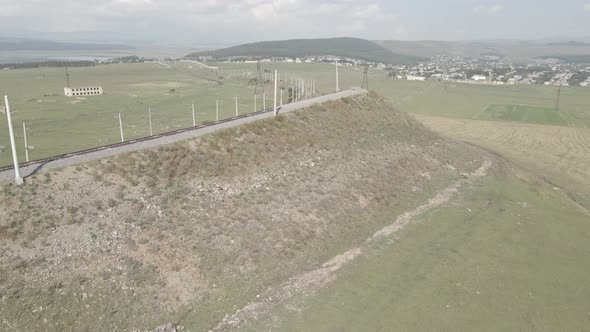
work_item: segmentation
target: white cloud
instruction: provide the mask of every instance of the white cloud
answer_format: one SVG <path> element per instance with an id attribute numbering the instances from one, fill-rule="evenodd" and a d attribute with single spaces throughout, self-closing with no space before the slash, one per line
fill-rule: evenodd
<path id="1" fill-rule="evenodd" d="M 393 37 L 394 32 L 388 35 L 389 31 L 399 31 L 401 26 L 396 14 L 385 8 L 384 0 L 167 0 L 98 0 L 90 2 L 75 0 L 59 0 L 59 6 L 54 5 L 54 0 L 0 0 L 0 17 L 9 17 L 0 21 L 0 29 L 15 31 L 24 30 L 49 31 L 116 31 L 149 37 L 157 35 L 165 39 L 169 34 L 171 39 L 180 38 L 198 41 L 204 39 L 210 41 L 247 38 L 251 40 L 264 39 L 281 39 L 287 36 L 294 38 L 345 35 L 356 37 L 368 37 L 382 38 Z"/>
<path id="2" fill-rule="evenodd" d="M 504 8 L 503 4 L 499 3 L 495 3 L 495 4 L 484 5 L 480 5 L 474 8 L 473 10 L 475 13 L 492 14 L 498 13 L 504 10 Z"/>
<path id="3" fill-rule="evenodd" d="M 22 9 L 18 4 L 13 1 L 9 0 L 8 1 L 4 0 L 0 0 L 0 17 L 5 16 L 11 16 L 16 15 L 20 13 Z"/>
<path id="4" fill-rule="evenodd" d="M 265 1 L 251 7 L 250 11 L 256 20 L 263 22 L 274 21 L 278 21 L 284 19 L 288 15 L 293 12 L 302 9 L 303 1 L 293 0 L 274 0 L 270 1 Z"/>

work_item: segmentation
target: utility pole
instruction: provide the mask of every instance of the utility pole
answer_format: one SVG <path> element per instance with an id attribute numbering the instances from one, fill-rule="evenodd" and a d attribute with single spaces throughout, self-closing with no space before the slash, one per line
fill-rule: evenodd
<path id="1" fill-rule="evenodd" d="M 255 90 L 255 95 L 262 95 L 264 92 L 265 91 L 264 84 L 265 83 L 261 67 L 261 64 L 259 60 L 257 63 L 257 76 Z"/>
<path id="2" fill-rule="evenodd" d="M 192 105 L 192 115 L 193 127 L 196 127 L 196 122 L 195 111 L 194 102 Z"/>
<path id="3" fill-rule="evenodd" d="M 66 64 L 65 68 L 66 76 L 66 87 L 70 87 L 70 78 L 68 66 Z"/>
<path id="4" fill-rule="evenodd" d="M 304 101 L 306 98 L 305 83 L 305 79 L 301 79 L 300 82 L 302 98 Z"/>
<path id="5" fill-rule="evenodd" d="M 12 124 L 11 117 L 10 108 L 8 100 L 8 96 L 4 96 L 8 124 L 11 147 L 15 173 L 15 181 L 17 185 L 22 185 L 24 182 L 23 178 L 20 176 L 20 172 L 17 155 L 13 129 Z"/>
<path id="6" fill-rule="evenodd" d="M 23 132 L 24 140 L 25 154 L 25 158 L 26 162 L 29 162 L 29 150 L 27 138 L 26 125 L 24 121 L 23 124 Z"/>
<path id="7" fill-rule="evenodd" d="M 340 91 L 339 86 L 339 63 L 337 59 L 336 62 L 336 92 L 339 92 Z"/>
<path id="8" fill-rule="evenodd" d="M 254 112 L 255 112 L 259 111 L 257 109 L 257 96 L 255 92 L 254 99 Z"/>
<path id="9" fill-rule="evenodd" d="M 558 112 L 559 112 L 560 103 L 560 99 L 561 95 L 562 84 L 560 84 L 558 88 L 556 100 L 555 107 L 555 111 Z"/>
<path id="10" fill-rule="evenodd" d="M 219 121 L 219 100 L 216 100 L 216 121 Z"/>
<path id="11" fill-rule="evenodd" d="M 305 100 L 306 98 L 305 83 L 305 79 L 301 79 L 300 84 L 301 88 L 301 92 L 302 98 L 300 99 Z"/>
<path id="12" fill-rule="evenodd" d="M 235 100 L 235 112 L 237 118 L 239 115 L 238 101 L 238 97 L 236 95 Z"/>
<path id="13" fill-rule="evenodd" d="M 263 92 L 263 110 L 266 110 L 266 94 L 267 93 Z"/>
<path id="14" fill-rule="evenodd" d="M 277 103 L 278 82 L 278 70 L 275 70 L 274 85 L 274 114 L 275 116 L 278 114 Z"/>
<path id="15" fill-rule="evenodd" d="M 150 136 L 153 136 L 152 125 L 152 119 L 151 112 L 151 108 L 148 108 L 148 112 L 149 126 L 149 130 Z"/>
<path id="16" fill-rule="evenodd" d="M 124 135 L 123 131 L 122 120 L 121 113 L 118 113 L 118 117 L 120 126 L 120 130 L 121 142 L 124 142 Z"/>
<path id="17" fill-rule="evenodd" d="M 306 99 L 305 98 L 304 90 L 303 79 L 300 78 L 299 82 L 300 98 L 302 100 Z"/>

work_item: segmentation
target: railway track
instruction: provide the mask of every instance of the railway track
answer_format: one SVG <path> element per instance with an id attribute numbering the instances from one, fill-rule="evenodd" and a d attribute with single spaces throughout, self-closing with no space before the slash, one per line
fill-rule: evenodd
<path id="1" fill-rule="evenodd" d="M 59 168 L 114 156 L 118 154 L 131 152 L 147 148 L 151 148 L 166 144 L 170 144 L 196 137 L 219 130 L 232 127 L 266 118 L 272 117 L 273 107 L 267 109 L 217 121 L 205 123 L 197 126 L 185 128 L 149 136 L 103 146 L 76 151 L 23 163 L 19 163 L 20 175 L 25 178 L 29 176 L 45 170 Z M 280 109 L 282 113 L 290 112 L 317 104 L 365 93 L 368 91 L 358 88 L 351 88 L 351 89 L 283 105 Z M 10 179 L 14 174 L 14 166 L 8 165 L 0 168 L 0 182 Z"/>
<path id="2" fill-rule="evenodd" d="M 217 121 L 209 122 L 195 126 L 176 130 L 135 139 L 117 143 L 67 153 L 41 159 L 34 160 L 27 162 L 19 163 L 19 167 L 21 168 L 44 164 L 55 161 L 85 154 L 102 151 L 152 140 L 156 140 L 165 137 L 179 134 L 217 125 L 220 124 L 267 113 L 275 111 L 273 108 L 249 113 Z M 0 173 L 15 169 L 13 165 L 0 167 Z"/>

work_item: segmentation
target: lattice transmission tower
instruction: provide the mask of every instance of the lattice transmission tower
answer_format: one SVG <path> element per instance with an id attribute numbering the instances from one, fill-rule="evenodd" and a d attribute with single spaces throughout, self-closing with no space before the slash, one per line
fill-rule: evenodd
<path id="1" fill-rule="evenodd" d="M 255 90 L 255 95 L 263 95 L 265 91 L 264 84 L 265 83 L 264 80 L 262 72 L 260 60 L 257 63 L 257 76 Z"/>
<path id="2" fill-rule="evenodd" d="M 556 99 L 555 106 L 555 111 L 558 112 L 559 112 L 560 105 L 560 101 L 561 95 L 562 85 L 560 84 L 558 88 Z"/>
<path id="3" fill-rule="evenodd" d="M 361 88 L 366 89 L 364 90 L 369 90 L 369 85 L 368 72 L 369 66 L 367 63 L 364 67 L 363 75 L 363 79 L 361 84 Z"/>

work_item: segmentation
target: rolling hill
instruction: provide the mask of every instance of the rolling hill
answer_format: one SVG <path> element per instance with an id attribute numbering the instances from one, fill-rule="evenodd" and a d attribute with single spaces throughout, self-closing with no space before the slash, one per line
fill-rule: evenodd
<path id="1" fill-rule="evenodd" d="M 211 56 L 216 58 L 239 57 L 297 57 L 331 55 L 358 59 L 373 62 L 379 62 L 389 64 L 413 64 L 425 59 L 417 56 L 397 54 L 371 41 L 354 38 L 330 38 L 328 39 L 300 39 L 277 41 L 266 41 L 247 44 L 211 51 L 191 53 L 185 58 L 196 58 L 200 56 Z"/>
<path id="2" fill-rule="evenodd" d="M 0 38 L 0 50 L 5 52 L 10 51 L 71 51 L 73 50 L 78 51 L 82 50 L 86 51 L 109 50 L 125 50 L 134 49 L 134 47 L 120 44 L 87 43 L 63 42 L 44 40 L 37 40 L 14 38 Z"/>
<path id="3" fill-rule="evenodd" d="M 385 41 L 375 41 L 375 43 L 394 52 L 405 55 L 430 58 L 439 55 L 467 57 L 477 58 L 487 55 L 493 55 L 498 56 L 516 61 L 527 61 L 534 58 L 541 57 L 559 57 L 563 56 L 576 58 L 576 57 L 590 54 L 590 44 L 582 42 L 555 42 L 533 41 L 509 40 L 456 41 L 434 41 L 430 40 L 414 41 L 387 40 Z"/>

